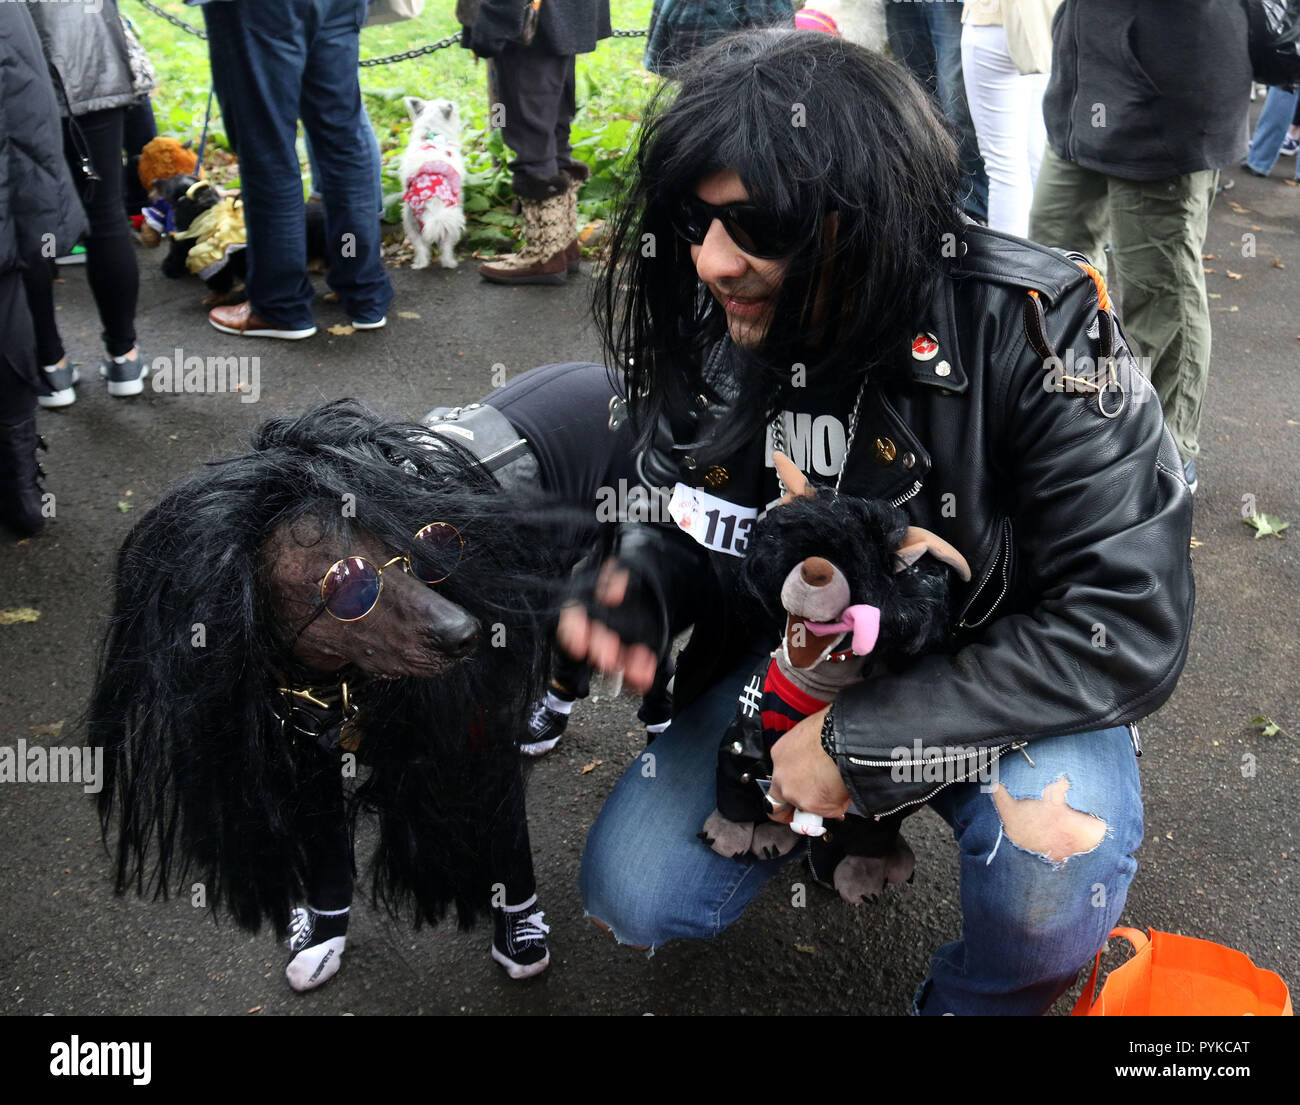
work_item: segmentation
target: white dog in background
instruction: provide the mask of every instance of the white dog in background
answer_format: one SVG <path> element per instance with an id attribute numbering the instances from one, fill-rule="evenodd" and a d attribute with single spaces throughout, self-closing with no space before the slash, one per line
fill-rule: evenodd
<path id="1" fill-rule="evenodd" d="M 440 264 L 446 268 L 456 268 L 455 248 L 465 229 L 462 192 L 461 126 L 457 106 L 449 100 L 426 100 L 407 96 L 404 101 L 413 124 L 410 140 L 402 156 L 399 175 L 403 190 L 403 225 L 414 252 L 413 269 L 423 269 L 429 265 L 432 245 L 438 245 Z"/>

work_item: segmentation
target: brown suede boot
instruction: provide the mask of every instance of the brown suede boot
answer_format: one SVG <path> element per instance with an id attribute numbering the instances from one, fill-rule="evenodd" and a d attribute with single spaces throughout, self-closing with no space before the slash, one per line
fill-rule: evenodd
<path id="1" fill-rule="evenodd" d="M 488 281 L 501 284 L 563 284 L 567 279 L 568 213 L 571 178 L 562 171 L 552 180 L 544 182 L 517 178 L 514 185 L 524 218 L 524 246 L 517 252 L 480 265 L 480 275 Z"/>

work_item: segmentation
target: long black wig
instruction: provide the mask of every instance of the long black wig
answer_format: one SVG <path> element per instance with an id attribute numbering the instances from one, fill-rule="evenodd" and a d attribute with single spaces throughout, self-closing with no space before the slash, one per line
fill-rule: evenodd
<path id="1" fill-rule="evenodd" d="M 726 333 L 726 316 L 697 278 L 688 244 L 675 233 L 670 216 L 676 201 L 718 170 L 735 170 L 754 203 L 800 229 L 801 246 L 790 256 L 772 322 L 731 396 L 731 415 L 699 455 L 725 456 L 775 415 L 782 386 L 790 386 L 793 365 L 804 364 L 809 378 L 850 379 L 906 361 L 912 329 L 957 249 L 964 220 L 958 205 L 959 168 L 956 145 L 935 101 L 900 65 L 839 38 L 819 32 L 767 29 L 730 35 L 694 57 L 653 98 L 644 120 L 628 193 L 614 222 L 610 262 L 594 290 L 594 307 L 610 365 L 624 365 L 635 424 L 646 442 L 663 413 L 682 420 L 700 396 L 719 393 L 703 372 L 704 352 Z"/>
<path id="2" fill-rule="evenodd" d="M 554 578 L 554 517 L 502 491 L 489 474 L 455 444 L 416 425 L 389 422 L 352 400 L 341 400 L 296 417 L 276 417 L 258 428 L 249 453 L 207 466 L 172 488 L 132 529 L 118 556 L 115 597 L 88 719 L 88 740 L 105 748 L 106 780 L 98 801 L 106 842 L 117 807 L 116 887 L 161 895 L 201 880 L 214 915 L 223 906 L 238 924 L 254 931 L 267 919 L 283 934 L 293 907 L 303 902 L 306 856 L 299 826 L 304 781 L 319 767 L 319 749 L 303 749 L 283 724 L 277 688 L 293 669 L 293 633 L 277 619 L 264 547 L 278 526 L 303 521 L 343 557 L 362 531 L 400 551 L 417 529 L 433 520 L 452 523 L 465 538 L 464 558 L 437 590 L 478 618 L 485 628 L 483 647 L 436 677 L 367 681 L 362 717 L 361 756 L 370 773 L 353 795 L 354 805 L 379 812 L 372 892 L 393 912 L 412 912 L 415 922 L 438 920 L 453 902 L 463 925 L 487 904 L 492 876 L 489 839 L 495 820 L 520 807 L 517 751 L 521 722 L 540 685 L 546 580 Z"/>

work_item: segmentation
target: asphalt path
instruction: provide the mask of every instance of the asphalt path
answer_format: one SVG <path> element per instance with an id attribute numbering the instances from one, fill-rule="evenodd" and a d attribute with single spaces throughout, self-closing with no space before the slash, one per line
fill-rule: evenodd
<path id="1" fill-rule="evenodd" d="M 919 859 L 915 882 L 857 910 L 810 885 L 805 905 L 795 905 L 805 872 L 793 863 L 720 939 L 664 946 L 653 957 L 616 945 L 583 919 L 576 876 L 586 833 L 618 774 L 643 748 L 632 699 L 605 695 L 598 686 L 556 751 L 531 770 L 528 803 L 540 894 L 551 929 L 552 968 L 534 981 L 514 983 L 488 958 L 489 930 L 460 933 L 450 923 L 416 933 L 363 905 L 355 909 L 342 973 L 318 992 L 297 996 L 284 981 L 285 952 L 267 932 L 249 936 L 183 899 L 159 902 L 114 897 L 91 801 L 76 784 L 0 784 L 0 1011 L 22 1014 L 572 1014 L 905 1014 L 934 948 L 959 936 L 958 854 L 947 826 L 928 810 L 909 820 L 907 834 Z M 1171 701 L 1142 725 L 1146 835 L 1123 921 L 1221 941 L 1300 984 L 1297 809 L 1300 804 L 1300 693 L 1296 660 L 1300 605 L 1300 248 L 1300 191 L 1284 183 L 1293 166 L 1284 158 L 1270 181 L 1229 171 L 1236 184 L 1215 203 L 1207 248 L 1215 355 L 1204 420 L 1194 532 L 1197 610 L 1187 667 Z M 478 397 L 492 388 L 495 365 L 512 375 L 538 364 L 598 356 L 588 314 L 588 269 L 562 287 L 504 288 L 482 284 L 470 262 L 457 271 L 392 269 L 397 298 L 384 331 L 332 335 L 325 328 L 346 322 L 339 308 L 317 301 L 318 336 L 299 343 L 229 338 L 207 326 L 198 282 L 167 282 L 158 271 L 159 254 L 141 249 L 140 344 L 147 358 L 236 353 L 260 358 L 260 396 L 146 393 L 132 400 L 110 398 L 95 375 L 99 327 L 82 269 L 64 268 L 57 294 L 63 338 L 85 374 L 75 406 L 39 415 L 58 514 L 36 540 L 0 542 L 0 606 L 39 609 L 38 621 L 0 627 L 0 743 L 72 744 L 89 694 L 116 549 L 131 524 L 177 478 L 206 460 L 236 451 L 260 419 L 352 395 L 403 419 Z M 1248 494 L 1259 510 L 1292 522 L 1288 537 L 1255 539 L 1241 517 Z M 1267 714 L 1288 733 L 1265 737 L 1248 723 Z"/>

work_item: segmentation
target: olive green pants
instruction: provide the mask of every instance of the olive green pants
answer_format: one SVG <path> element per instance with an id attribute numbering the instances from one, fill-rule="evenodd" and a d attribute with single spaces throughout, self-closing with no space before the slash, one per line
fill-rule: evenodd
<path id="1" fill-rule="evenodd" d="M 1202 256 L 1210 209 L 1218 183 L 1218 170 L 1205 170 L 1161 181 L 1130 181 L 1090 170 L 1061 159 L 1048 147 L 1037 179 L 1029 229 L 1030 238 L 1045 245 L 1082 252 L 1104 273 L 1104 246 L 1109 240 L 1121 320 L 1140 365 L 1156 389 L 1168 425 L 1184 461 L 1198 454 L 1197 437 L 1210 364 L 1211 332 Z"/>

